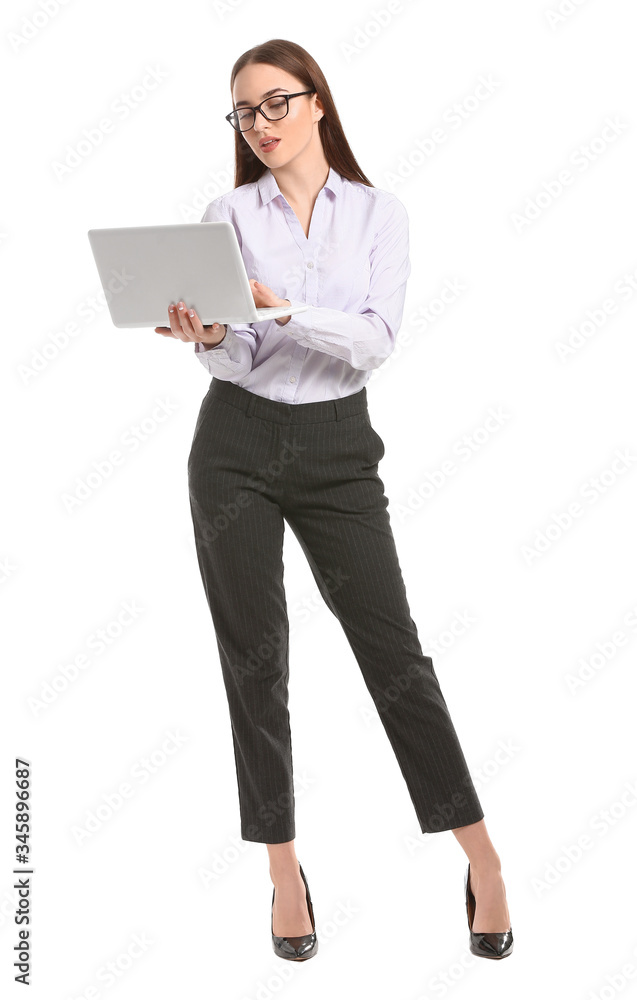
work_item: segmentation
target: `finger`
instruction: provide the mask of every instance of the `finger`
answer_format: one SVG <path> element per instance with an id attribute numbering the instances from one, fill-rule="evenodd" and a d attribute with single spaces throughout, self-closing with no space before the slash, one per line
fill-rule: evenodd
<path id="1" fill-rule="evenodd" d="M 196 339 L 195 327 L 192 325 L 195 318 L 194 310 L 188 308 L 183 301 L 180 301 L 178 305 L 178 314 L 185 340 L 192 341 Z M 193 317 L 189 316 L 192 311 Z"/>
<path id="2" fill-rule="evenodd" d="M 265 286 L 261 286 L 256 279 L 250 279 L 249 282 L 255 305 L 257 308 L 266 307 L 270 305 L 269 297 L 265 293 Z"/>
<path id="3" fill-rule="evenodd" d="M 205 327 L 202 323 L 194 309 L 185 309 L 185 319 L 182 319 L 182 325 L 187 320 L 191 327 L 192 333 L 189 329 L 185 331 L 188 338 L 193 342 L 202 342 L 207 330 L 211 330 L 215 335 L 221 330 L 221 325 L 217 322 Z"/>
<path id="4" fill-rule="evenodd" d="M 195 311 L 194 316 L 199 326 L 195 326 L 196 333 L 193 339 L 196 341 L 203 342 L 204 336 L 209 334 L 210 330 L 215 335 L 219 333 L 224 325 L 217 322 L 204 326 L 199 319 Z"/>
<path id="5" fill-rule="evenodd" d="M 195 310 L 189 308 L 186 312 L 186 317 L 192 329 L 192 334 L 188 331 L 186 331 L 190 339 L 196 342 L 201 342 L 202 338 L 204 335 L 204 328 Z M 214 329 L 218 329 L 218 325 L 216 323 Z"/>
<path id="6" fill-rule="evenodd" d="M 176 306 L 172 304 L 169 307 L 169 318 L 171 331 L 174 337 L 182 341 L 186 341 L 189 339 L 186 336 L 182 327 L 181 319 L 181 315 L 183 311 L 179 309 L 179 306 L 184 306 L 184 302 L 179 302 Z"/>
<path id="7" fill-rule="evenodd" d="M 279 304 L 279 296 L 269 287 L 259 282 L 254 279 L 253 294 L 258 305 L 269 306 L 275 306 Z"/>

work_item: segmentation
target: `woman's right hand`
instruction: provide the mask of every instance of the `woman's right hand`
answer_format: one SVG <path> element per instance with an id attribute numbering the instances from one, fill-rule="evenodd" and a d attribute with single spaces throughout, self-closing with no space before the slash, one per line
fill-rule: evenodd
<path id="1" fill-rule="evenodd" d="M 210 346 L 216 346 L 224 339 L 226 332 L 226 325 L 215 323 L 204 327 L 195 311 L 186 307 L 184 302 L 180 300 L 176 305 L 172 304 L 168 307 L 169 327 L 155 327 L 155 332 L 187 342 L 200 342 Z"/>

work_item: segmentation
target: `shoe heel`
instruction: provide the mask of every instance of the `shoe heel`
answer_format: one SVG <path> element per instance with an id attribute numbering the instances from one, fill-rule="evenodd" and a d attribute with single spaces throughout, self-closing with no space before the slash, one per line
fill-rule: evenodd
<path id="1" fill-rule="evenodd" d="M 318 941 L 316 933 L 313 908 L 308 883 L 299 861 L 300 873 L 306 888 L 306 900 L 313 931 L 308 934 L 296 936 L 276 936 L 273 931 L 273 908 L 276 888 L 273 886 L 271 920 L 271 930 L 273 950 L 278 957 L 288 960 L 297 961 L 304 961 L 314 957 L 318 949 Z"/>
<path id="2" fill-rule="evenodd" d="M 505 932 L 476 932 L 472 930 L 476 907 L 476 900 L 470 885 L 470 864 L 468 864 L 464 879 L 465 893 L 465 899 L 470 936 L 470 942 L 469 946 L 471 953 L 479 957 L 494 959 L 501 959 L 509 956 L 513 949 L 513 941 L 512 926 Z"/>

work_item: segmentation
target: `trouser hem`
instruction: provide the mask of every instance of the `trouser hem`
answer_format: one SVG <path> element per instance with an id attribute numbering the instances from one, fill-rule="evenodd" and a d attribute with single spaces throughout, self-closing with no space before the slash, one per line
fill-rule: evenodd
<path id="1" fill-rule="evenodd" d="M 440 822 L 430 823 L 419 821 L 422 833 L 435 833 L 442 832 L 473 824 L 478 822 L 484 818 L 484 812 L 480 809 L 479 811 L 465 814 L 457 814 L 456 816 L 444 819 L 440 816 Z"/>
<path id="2" fill-rule="evenodd" d="M 291 832 L 277 833 L 262 831 L 242 830 L 241 835 L 241 839 L 249 842 L 269 844 L 273 844 L 286 843 L 295 840 L 296 834 L 293 828 Z"/>

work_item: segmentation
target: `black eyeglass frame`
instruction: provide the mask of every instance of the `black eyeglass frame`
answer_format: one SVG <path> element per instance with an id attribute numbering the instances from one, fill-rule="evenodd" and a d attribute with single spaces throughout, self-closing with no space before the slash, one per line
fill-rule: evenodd
<path id="1" fill-rule="evenodd" d="M 278 94 L 272 95 L 264 100 L 257 107 L 242 106 L 234 110 L 224 117 L 231 125 L 235 131 L 243 132 L 248 131 L 253 128 L 256 121 L 256 112 L 260 112 L 267 121 L 277 121 L 287 116 L 289 112 L 289 99 L 299 96 L 316 93 L 315 89 L 299 92 L 292 94 Z M 285 114 L 275 119 L 270 118 L 262 111 L 262 105 L 268 101 L 276 99 L 278 97 L 285 98 L 287 107 Z M 236 128 L 232 122 L 232 116 L 238 112 L 252 110 L 254 117 L 252 125 L 246 129 Z"/>

